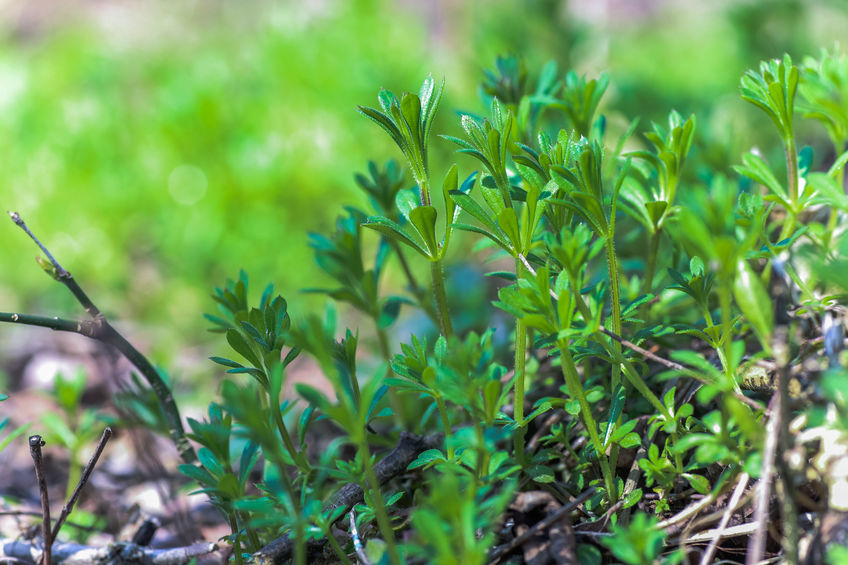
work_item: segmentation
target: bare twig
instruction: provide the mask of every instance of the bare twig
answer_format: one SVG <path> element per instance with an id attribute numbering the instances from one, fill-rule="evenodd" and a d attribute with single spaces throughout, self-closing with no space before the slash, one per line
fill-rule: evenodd
<path id="1" fill-rule="evenodd" d="M 433 434 L 426 436 L 419 436 L 403 431 L 400 435 L 398 445 L 373 467 L 378 480 L 381 485 L 404 472 L 423 450 L 439 448 L 444 442 L 444 434 Z M 259 565 L 275 565 L 280 564 L 291 558 L 294 547 L 294 540 L 287 534 L 271 542 L 253 554 L 253 562 Z M 332 512 L 340 508 L 345 510 L 338 514 L 343 517 L 356 504 L 363 500 L 362 487 L 354 483 L 348 483 L 340 488 L 325 506 L 325 511 Z M 318 551 L 326 544 L 326 539 L 308 541 L 307 552 Z"/>
<path id="2" fill-rule="evenodd" d="M 799 535 L 797 510 L 793 493 L 794 489 L 795 473 L 786 459 L 793 446 L 789 428 L 790 414 L 789 382 L 791 377 L 790 372 L 788 327 L 779 326 L 775 329 L 772 348 L 774 357 L 778 367 L 777 411 L 779 415 L 776 422 L 776 440 L 779 456 L 775 457 L 775 464 L 779 473 L 778 490 L 780 497 L 783 526 L 783 536 L 782 545 L 786 562 L 790 565 L 797 565 L 799 561 Z"/>
<path id="3" fill-rule="evenodd" d="M 34 462 L 35 471 L 41 497 L 42 511 L 42 522 L 43 544 L 42 557 L 41 561 L 42 565 L 51 565 L 51 552 L 52 540 L 50 522 L 50 516 L 49 499 L 45 476 L 43 470 L 43 461 L 41 448 L 45 443 L 40 435 L 34 435 L 29 437 L 29 443 L 30 453 Z"/>
<path id="4" fill-rule="evenodd" d="M 142 522 L 135 532 L 132 538 L 132 543 L 145 547 L 149 545 L 160 525 L 160 521 L 155 517 L 147 517 Z"/>
<path id="5" fill-rule="evenodd" d="M 73 492 L 63 507 L 59 517 L 53 527 L 51 539 L 55 539 L 68 516 L 72 511 L 80 495 L 82 489 L 87 482 L 106 444 L 112 435 L 112 429 L 106 426 L 93 455 L 89 462 L 86 466 Z"/>
<path id="6" fill-rule="evenodd" d="M 766 437 L 756 498 L 754 514 L 754 523 L 759 524 L 760 528 L 755 531 L 749 540 L 745 565 L 753 565 L 760 562 L 764 553 L 768 518 L 768 508 L 771 489 L 771 483 L 774 470 L 774 464 L 780 426 L 780 420 L 783 415 L 780 409 L 773 411 L 766 428 Z M 779 401 L 773 398 L 771 404 L 781 405 Z M 774 396 L 781 394 L 779 389 Z"/>
<path id="7" fill-rule="evenodd" d="M 532 537 L 545 530 L 564 517 L 570 512 L 589 498 L 595 493 L 596 487 L 590 487 L 567 504 L 550 514 L 523 533 L 515 538 L 508 544 L 500 547 L 490 556 L 489 561 L 490 565 L 496 565 L 500 559 L 514 550 Z"/>
<path id="8" fill-rule="evenodd" d="M 195 559 L 219 550 L 216 544 L 204 542 L 184 547 L 161 549 L 145 548 L 129 542 L 115 542 L 102 547 L 87 546 L 73 543 L 60 543 L 55 544 L 53 554 L 53 565 L 92 563 L 103 563 L 145 565 L 185 565 Z M 0 562 L 13 562 L 35 565 L 37 552 L 31 543 L 18 540 L 0 540 Z"/>
<path id="9" fill-rule="evenodd" d="M 729 537 L 735 537 L 749 535 L 754 532 L 759 525 L 755 523 L 746 523 L 741 525 L 704 531 L 696 534 L 687 539 L 687 543 L 694 543 L 715 540 L 720 537 L 728 538 Z"/>
<path id="10" fill-rule="evenodd" d="M 69 271 L 64 269 L 48 250 L 31 231 L 17 212 L 8 212 L 11 218 L 38 246 L 49 259 L 52 268 L 51 277 L 66 286 L 92 319 L 84 321 L 70 320 L 25 314 L 0 312 L 0 322 L 9 322 L 50 328 L 54 330 L 74 332 L 99 341 L 116 348 L 133 364 L 147 381 L 156 395 L 168 423 L 170 435 L 184 463 L 193 463 L 196 459 L 196 453 L 186 437 L 177 406 L 172 396 L 170 389 L 152 363 L 114 328 L 78 284 Z"/>
<path id="11" fill-rule="evenodd" d="M 743 472 L 732 494 L 727 508 L 718 527 L 715 531 L 710 543 L 707 549 L 701 558 L 700 565 L 710 565 L 717 549 L 717 545 L 720 539 L 723 535 L 726 529 L 730 519 L 736 508 L 749 480 L 749 475 Z"/>
<path id="12" fill-rule="evenodd" d="M 602 326 L 600 326 L 599 331 L 617 341 L 629 349 L 668 368 L 673 370 L 684 371 L 686 368 L 682 365 L 673 361 L 668 360 L 657 355 L 631 342 Z"/>
<path id="13" fill-rule="evenodd" d="M 351 509 L 349 516 L 351 535 L 355 551 L 357 556 L 363 565 L 371 565 L 371 563 L 364 551 L 364 548 L 360 539 L 356 525 L 355 514 Z"/>

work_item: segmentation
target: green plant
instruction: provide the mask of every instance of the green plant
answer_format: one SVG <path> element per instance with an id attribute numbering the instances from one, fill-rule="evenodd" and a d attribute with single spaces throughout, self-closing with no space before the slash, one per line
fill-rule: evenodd
<path id="1" fill-rule="evenodd" d="M 228 372 L 206 421 L 191 420 L 189 437 L 202 448 L 180 469 L 207 494 L 229 523 L 236 561 L 304 563 L 324 547 L 340 562 L 349 563 L 352 551 L 376 563 L 482 563 L 492 558 L 499 520 L 510 503 L 530 490 L 543 490 L 560 509 L 579 498 L 581 524 L 613 535 L 582 549 L 585 559 L 601 559 L 600 548 L 625 563 L 679 562 L 691 540 L 678 533 L 674 552 L 665 529 L 699 514 L 737 481 L 739 493 L 751 475 L 761 476 L 761 508 L 768 508 L 770 480 L 777 468 L 786 560 L 799 561 L 798 485 L 812 475 L 785 457 L 802 445 L 809 418 L 824 431 L 842 430 L 844 401 L 834 387 L 843 363 L 840 314 L 844 313 L 846 248 L 843 228 L 845 152 L 818 167 L 807 150 L 798 151 L 794 97 L 805 90 L 812 117 L 824 123 L 831 143 L 841 135 L 821 89 L 837 88 L 846 59 L 824 55 L 826 61 L 805 63 L 803 73 L 787 55 L 743 76 L 741 96 L 767 113 L 779 131 L 787 175 L 783 182 L 755 152 L 742 156 L 741 180 L 721 174 L 686 175 L 705 166 L 694 148 L 695 120 L 670 112 L 667 129 L 655 125 L 640 148 L 623 154 L 637 123 L 611 127 L 601 109 L 609 78 L 588 79 L 570 71 L 556 81 L 556 65 L 546 65 L 533 94 L 521 62 L 502 58 L 484 83 L 489 118 L 460 114 L 461 136 L 442 136 L 483 170 L 460 176 L 460 163 L 447 166 L 441 175 L 430 170 L 431 134 L 444 86 L 428 77 L 417 94 L 380 91 L 378 107 L 359 110 L 383 129 L 404 155 L 416 186 L 406 189 L 397 165 L 374 166 L 355 180 L 371 202 L 373 215 L 351 206 L 330 235 L 311 235 L 318 267 L 335 281 L 330 288 L 313 288 L 368 322 L 358 329 L 339 326 L 344 317 L 330 304 L 323 315 L 291 316 L 288 302 L 269 285 L 255 302 L 245 272 L 214 291 L 220 314 L 206 316 L 235 354 L 211 357 Z M 488 273 L 501 281 L 485 332 L 455 332 L 444 269 L 452 251 L 467 251 L 472 244 L 485 260 L 505 261 L 508 270 Z M 826 409 L 804 413 L 789 401 L 792 372 L 816 377 L 828 366 L 825 397 L 806 396 Z M 327 381 L 295 384 L 296 398 L 283 394 L 297 357 L 310 357 Z M 411 250 L 429 262 L 431 294 L 419 283 L 404 253 Z M 400 333 L 400 305 L 429 317 L 435 324 Z M 397 259 L 407 288 L 389 288 L 391 259 Z M 735 507 L 731 506 L 712 538 L 711 553 Z M 349 540 L 336 527 L 344 517 L 352 523 Z M 752 375 L 765 373 L 772 380 L 753 387 Z M 333 442 L 322 443 L 319 428 L 333 430 Z M 629 470 L 620 466 L 625 452 L 635 452 Z M 507 531 L 503 543 L 520 545 L 520 538 Z M 554 517 L 525 526 L 551 527 Z M 438 199 L 432 177 L 444 178 Z M 366 351 L 373 334 L 379 354 Z"/>

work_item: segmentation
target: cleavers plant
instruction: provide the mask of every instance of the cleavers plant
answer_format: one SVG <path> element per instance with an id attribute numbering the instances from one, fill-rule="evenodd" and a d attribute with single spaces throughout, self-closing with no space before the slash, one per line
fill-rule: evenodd
<path id="1" fill-rule="evenodd" d="M 431 131 L 445 86 L 428 76 L 417 94 L 380 91 L 378 108 L 358 108 L 389 135 L 405 159 L 415 185 L 409 187 L 394 160 L 355 177 L 372 210 L 348 207 L 330 235 L 311 235 L 318 266 L 335 282 L 331 288 L 314 288 L 369 322 L 364 329 L 340 329 L 336 306 L 292 320 L 287 301 L 268 285 L 254 308 L 245 272 L 214 292 L 221 313 L 207 317 L 236 355 L 211 358 L 229 373 L 205 421 L 190 420 L 189 438 L 202 447 L 180 469 L 206 493 L 228 522 L 235 561 L 312 563 L 318 556 L 338 562 L 405 563 L 484 563 L 502 559 L 523 543 L 509 525 L 528 516 L 517 509 L 527 491 L 541 491 L 581 529 L 611 534 L 596 544 L 588 534 L 570 542 L 583 563 L 602 563 L 604 552 L 626 563 L 673 563 L 690 552 L 689 530 L 674 528 L 752 477 L 760 477 L 757 497 L 779 496 L 784 559 L 799 563 L 801 499 L 793 497 L 801 484 L 824 485 L 822 513 L 830 511 L 841 483 L 826 474 L 837 455 L 815 441 L 824 434 L 846 443 L 845 400 L 835 383 L 845 375 L 842 330 L 848 290 L 844 171 L 848 156 L 848 57 L 825 53 L 796 67 L 787 55 L 743 76 L 740 95 L 767 114 L 778 130 L 786 180 L 755 150 L 741 157 L 738 180 L 704 168 L 695 147 L 696 119 L 670 111 L 667 126 L 655 125 L 639 139 L 637 120 L 608 120 L 603 97 L 611 80 L 568 73 L 559 81 L 555 64 L 545 65 L 534 89 L 523 61 L 501 57 L 482 85 L 489 117 L 460 113 L 458 135 L 441 135 L 481 170 L 460 174 L 461 160 L 434 174 L 430 160 Z M 463 291 L 448 275 L 445 264 L 471 248 L 504 269 L 489 273 L 498 284 L 485 331 L 457 332 L 448 298 Z M 797 149 L 796 108 L 825 126 L 832 153 L 815 161 L 812 148 Z M 307 355 L 326 381 L 296 383 L 297 399 L 286 391 L 287 377 L 308 367 Z M 790 463 L 789 454 L 819 450 L 816 464 Z M 385 274 L 397 263 L 404 288 L 383 289 L 395 280 Z M 419 310 L 423 315 L 401 328 L 402 310 Z M 429 265 L 429 283 L 419 281 L 420 258 Z M 749 547 L 762 558 L 762 540 L 751 534 Z M 373 331 L 379 354 L 366 350 Z M 823 390 L 810 384 L 825 373 Z M 780 488 L 769 491 L 776 470 Z M 523 526 L 552 527 L 544 520 Z"/>

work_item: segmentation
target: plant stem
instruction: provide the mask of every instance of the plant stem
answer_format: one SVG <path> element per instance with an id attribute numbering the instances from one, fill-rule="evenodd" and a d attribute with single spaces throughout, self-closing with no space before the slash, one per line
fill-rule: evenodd
<path id="1" fill-rule="evenodd" d="M 611 233 L 607 238 L 606 247 L 610 284 L 611 304 L 612 331 L 618 335 L 622 335 L 621 328 L 621 316 L 617 261 L 613 237 Z M 611 390 L 614 390 L 620 383 L 620 366 L 616 363 L 612 366 L 611 385 Z M 618 342 L 614 342 L 613 346 L 614 350 L 620 355 L 621 351 L 621 346 Z"/>
<path id="2" fill-rule="evenodd" d="M 514 416 L 517 426 L 514 437 L 514 448 L 517 460 L 522 465 L 526 464 L 525 447 L 525 438 L 526 428 L 523 422 L 524 418 L 525 388 L 525 372 L 527 332 L 525 324 L 521 318 L 516 318 L 515 331 L 515 354 L 514 377 Z"/>
<path id="3" fill-rule="evenodd" d="M 71 322 L 54 318 L 55 326 L 44 323 L 47 318 L 14 314 L 9 314 L 7 318 L 0 320 L 41 326 L 63 331 L 73 331 L 115 347 L 119 351 L 138 369 L 156 395 L 169 427 L 169 433 L 184 463 L 190 464 L 196 461 L 196 453 L 186 437 L 178 409 L 169 387 L 149 360 L 142 354 L 112 326 L 78 284 L 69 271 L 64 269 L 27 226 L 17 212 L 10 212 L 11 219 L 33 240 L 49 259 L 53 269 L 52 278 L 65 285 L 92 319 L 88 324 L 84 322 Z"/>
<path id="4" fill-rule="evenodd" d="M 794 134 L 790 131 L 789 134 L 784 140 L 785 155 L 786 161 L 788 190 L 790 201 L 792 208 L 790 212 L 793 218 L 797 215 L 797 206 L 799 195 L 799 177 L 798 158 L 795 143 Z"/>
<path id="5" fill-rule="evenodd" d="M 287 451 L 297 466 L 303 472 L 308 474 L 311 470 L 311 466 L 305 456 L 297 450 L 284 422 L 281 413 L 278 400 L 272 400 L 272 405 L 268 408 L 271 410 L 275 424 Z"/>
<path id="6" fill-rule="evenodd" d="M 394 534 L 383 499 L 379 481 L 375 473 L 367 443 L 363 435 L 359 440 L 359 452 L 367 479 L 362 485 L 367 501 L 369 498 L 373 508 L 380 532 L 385 541 L 390 563 L 394 565 L 401 565 L 402 561 L 394 538 Z"/>
<path id="7" fill-rule="evenodd" d="M 445 442 L 447 454 L 447 458 L 452 462 L 454 458 L 454 450 L 450 443 L 450 439 L 452 434 L 452 430 L 449 417 L 444 399 L 441 395 L 434 396 L 434 397 L 443 427 L 445 436 Z"/>
<path id="8" fill-rule="evenodd" d="M 490 453 L 485 443 L 485 434 L 483 426 L 481 426 L 479 422 L 476 422 L 474 427 L 478 443 L 477 466 L 477 478 L 480 482 L 488 474 L 488 470 L 490 463 Z"/>
<path id="9" fill-rule="evenodd" d="M 239 528 L 235 513 L 230 512 L 228 516 L 229 523 L 231 530 L 234 535 L 233 546 L 233 557 L 235 565 L 242 565 L 243 561 L 240 541 L 238 537 Z"/>
<path id="10" fill-rule="evenodd" d="M 621 318 L 620 295 L 618 280 L 618 271 L 614 240 L 615 213 L 613 208 L 605 247 L 606 249 L 610 283 L 611 312 L 613 331 L 616 335 L 621 335 Z M 612 365 L 610 385 L 610 392 L 615 391 L 620 383 L 620 364 L 616 362 Z M 617 466 L 618 450 L 617 443 L 610 448 L 609 464 L 614 470 Z M 622 357 L 621 344 L 617 341 L 613 341 L 613 350 L 616 354 L 614 358 L 618 359 Z M 614 424 L 619 425 L 621 417 L 621 412 Z"/>
<path id="11" fill-rule="evenodd" d="M 658 228 L 651 233 L 648 255 L 647 268 L 642 293 L 647 294 L 651 292 L 656 268 L 658 251 L 661 234 L 661 228 Z"/>
<path id="12" fill-rule="evenodd" d="M 438 324 L 438 316 L 429 300 L 427 300 L 427 292 L 419 286 L 400 245 L 396 240 L 389 240 L 399 261 L 411 291 L 418 301 L 420 306 L 435 324 Z"/>
<path id="13" fill-rule="evenodd" d="M 523 422 L 524 418 L 525 388 L 526 353 L 527 343 L 527 328 L 522 318 L 516 318 L 515 329 L 514 374 L 514 416 L 517 426 L 514 437 L 514 449 L 518 462 L 522 465 L 526 464 L 525 449 L 525 440 L 526 428 Z M 515 264 L 516 281 L 519 281 L 524 269 L 521 260 L 517 258 Z"/>
<path id="14" fill-rule="evenodd" d="M 324 532 L 327 539 L 331 547 L 336 554 L 340 561 L 344 565 L 353 565 L 345 552 L 344 552 L 335 536 L 331 530 L 331 525 L 328 524 Z"/>
<path id="15" fill-rule="evenodd" d="M 431 270 L 432 286 L 439 318 L 439 327 L 441 334 L 446 338 L 453 336 L 453 330 L 448 310 L 448 306 L 445 285 L 445 279 L 443 270 L 442 259 L 430 262 Z"/>
<path id="16" fill-rule="evenodd" d="M 598 434 L 598 428 L 597 423 L 592 414 L 591 408 L 585 396 L 583 388 L 567 343 L 560 340 L 557 344 L 561 357 L 561 366 L 567 389 L 572 397 L 576 398 L 580 407 L 583 420 L 593 446 L 596 452 L 601 469 L 610 504 L 614 504 L 617 500 L 617 492 L 611 466 L 603 445 Z"/>

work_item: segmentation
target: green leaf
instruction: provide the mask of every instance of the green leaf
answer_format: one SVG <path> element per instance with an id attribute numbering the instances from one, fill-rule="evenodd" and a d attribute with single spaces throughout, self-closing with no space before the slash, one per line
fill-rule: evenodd
<path id="1" fill-rule="evenodd" d="M 429 449 L 421 453 L 407 468 L 409 470 L 415 469 L 421 467 L 428 467 L 438 462 L 447 462 L 447 458 L 440 449 Z"/>
<path id="2" fill-rule="evenodd" d="M 257 367 L 261 366 L 260 360 L 253 351 L 248 343 L 242 335 L 236 329 L 229 329 L 226 333 L 226 339 L 232 348 L 255 366 Z"/>
<path id="3" fill-rule="evenodd" d="M 309 404 L 326 413 L 330 405 L 330 402 L 324 394 L 316 388 L 306 384 L 299 383 L 295 385 L 297 393 L 304 398 Z"/>
<path id="4" fill-rule="evenodd" d="M 378 538 L 370 538 L 367 542 L 365 549 L 366 556 L 371 563 L 377 564 L 381 564 L 384 558 L 387 554 L 387 546 L 386 542 Z"/>
<path id="5" fill-rule="evenodd" d="M 178 470 L 185 475 L 198 483 L 202 486 L 216 486 L 217 482 L 209 473 L 209 472 L 202 468 L 194 465 L 183 464 L 178 466 Z"/>
<path id="6" fill-rule="evenodd" d="M 210 449 L 203 447 L 198 450 L 198 460 L 214 477 L 221 477 L 224 471 L 220 463 Z"/>
<path id="7" fill-rule="evenodd" d="M 763 283 L 759 277 L 755 274 L 746 260 L 740 259 L 737 264 L 737 273 L 733 283 L 733 292 L 736 302 L 746 319 L 750 323 L 760 342 L 765 350 L 770 350 L 774 316 L 773 306 Z"/>
<path id="8" fill-rule="evenodd" d="M 521 248 L 521 242 L 518 219 L 514 208 L 504 208 L 498 215 L 498 225 L 506 235 L 511 244 L 511 248 L 516 255 Z"/>
<path id="9" fill-rule="evenodd" d="M 388 298 L 383 302 L 377 322 L 377 324 L 380 329 L 384 329 L 390 326 L 397 318 L 399 314 L 401 305 L 410 303 L 408 300 L 402 297 L 393 296 Z"/>
<path id="10" fill-rule="evenodd" d="M 421 205 L 421 199 L 418 187 L 413 187 L 415 188 L 403 189 L 398 191 L 395 197 L 395 204 L 398 210 L 403 217 L 408 217 L 410 212 L 417 206 Z"/>
<path id="11" fill-rule="evenodd" d="M 668 208 L 668 202 L 660 200 L 662 201 L 645 202 L 645 206 L 649 217 L 655 228 L 660 226 L 663 216 Z"/>
<path id="12" fill-rule="evenodd" d="M 434 207 L 430 206 L 419 206 L 411 211 L 409 215 L 409 219 L 416 229 L 423 240 L 428 251 L 428 255 L 433 259 L 439 258 L 439 246 L 436 237 L 435 228 L 437 213 Z"/>
<path id="13" fill-rule="evenodd" d="M 709 480 L 704 476 L 690 473 L 684 473 L 683 476 L 694 490 L 701 494 L 709 494 L 711 487 Z"/>
<path id="14" fill-rule="evenodd" d="M 541 465 L 537 465 L 527 469 L 527 474 L 534 482 L 545 484 L 553 483 L 555 479 L 554 471 L 549 467 Z"/>
<path id="15" fill-rule="evenodd" d="M 429 253 L 423 241 L 415 230 L 407 228 L 407 225 L 401 226 L 395 222 L 387 218 L 380 216 L 373 216 L 368 218 L 367 222 L 363 226 L 377 231 L 386 236 L 390 239 L 404 244 L 410 247 L 425 257 L 429 257 Z"/>

